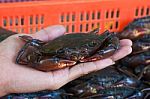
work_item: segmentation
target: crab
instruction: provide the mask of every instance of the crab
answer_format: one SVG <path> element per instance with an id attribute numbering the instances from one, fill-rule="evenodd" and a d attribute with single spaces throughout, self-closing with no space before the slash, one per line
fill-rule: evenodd
<path id="1" fill-rule="evenodd" d="M 118 37 L 116 37 L 115 33 L 110 33 L 109 31 L 105 31 L 103 34 L 99 34 L 99 29 L 95 29 L 87 33 L 74 33 L 66 34 L 55 39 L 47 42 L 43 42 L 43 41 L 37 39 L 33 39 L 32 37 L 24 35 L 19 37 L 26 42 L 24 46 L 22 47 L 17 56 L 16 61 L 17 64 L 26 65 L 30 66 L 36 69 L 43 71 L 48 71 L 55 70 L 63 68 L 68 67 L 75 65 L 79 63 L 95 61 L 98 60 L 103 59 L 110 56 L 114 54 L 114 53 L 119 47 L 119 41 Z"/>
<path id="2" fill-rule="evenodd" d="M 148 35 L 145 35 L 142 37 L 138 39 L 133 42 L 133 47 L 132 45 L 133 50 L 132 54 L 137 54 L 148 51 L 150 50 L 150 41 L 149 37 L 150 39 L 150 34 L 146 34 Z"/>
<path id="3" fill-rule="evenodd" d="M 107 67 L 101 70 L 88 74 L 77 79 L 73 81 L 72 81 L 63 87 L 68 94 L 69 98 L 67 99 L 149 99 L 149 92 L 148 94 L 149 88 L 145 88 L 143 85 L 143 82 L 138 79 L 138 78 L 131 75 L 123 69 L 119 67 L 115 64 L 115 65 Z"/>
<path id="4" fill-rule="evenodd" d="M 150 16 L 145 16 L 147 17 L 143 17 L 135 19 L 126 26 L 121 32 L 117 33 L 117 36 L 121 39 L 126 39 L 124 38 L 131 39 L 133 41 L 142 37 L 145 35 L 150 35 Z"/>

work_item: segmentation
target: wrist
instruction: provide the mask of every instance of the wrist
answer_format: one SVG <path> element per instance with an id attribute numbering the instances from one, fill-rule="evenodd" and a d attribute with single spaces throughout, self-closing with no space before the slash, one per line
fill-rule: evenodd
<path id="1" fill-rule="evenodd" d="M 8 86 L 9 78 L 8 75 L 8 71 L 7 73 L 8 70 L 6 66 L 7 65 L 2 64 L 5 63 L 5 58 L 1 57 L 0 58 L 0 63 L 1 61 L 0 70 L 0 97 L 4 96 L 4 95 L 8 94 L 8 90 L 7 92 Z"/>
<path id="2" fill-rule="evenodd" d="M 0 81 L 0 97 L 1 97 L 8 94 L 6 90 L 7 86 L 6 82 Z"/>

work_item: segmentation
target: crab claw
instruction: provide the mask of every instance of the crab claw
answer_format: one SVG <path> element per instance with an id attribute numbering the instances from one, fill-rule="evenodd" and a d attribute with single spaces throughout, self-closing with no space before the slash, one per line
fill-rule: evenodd
<path id="1" fill-rule="evenodd" d="M 52 58 L 48 59 L 42 60 L 35 66 L 33 67 L 39 70 L 46 71 L 61 69 L 63 68 L 72 66 L 76 64 L 76 62 L 74 61 L 62 59 L 56 58 Z"/>
<path id="2" fill-rule="evenodd" d="M 102 50 L 98 50 L 94 55 L 88 58 L 82 59 L 81 58 L 80 62 L 87 62 L 94 61 L 106 58 L 114 54 L 117 49 L 119 49 L 119 39 L 117 37 L 116 38 L 114 34 L 111 34 L 111 36 L 107 38 L 106 43 L 107 43 L 103 49 Z"/>

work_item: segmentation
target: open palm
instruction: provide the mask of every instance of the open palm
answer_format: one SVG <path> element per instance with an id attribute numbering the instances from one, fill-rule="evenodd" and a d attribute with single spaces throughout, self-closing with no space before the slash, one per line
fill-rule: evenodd
<path id="1" fill-rule="evenodd" d="M 0 71 L 0 80 L 1 78 L 0 84 L 2 83 L 3 85 L 0 89 L 0 96 L 2 96 L 11 93 L 15 93 L 32 92 L 49 89 L 50 90 L 54 90 L 59 88 L 69 82 L 81 76 L 90 72 L 99 70 L 106 67 L 114 64 L 116 60 L 118 60 L 122 58 L 131 53 L 132 49 L 131 50 L 132 43 L 131 41 L 127 39 L 121 40 L 120 41 L 121 48 L 112 56 L 109 58 L 93 62 L 83 63 L 74 66 L 70 68 L 65 68 L 63 69 L 50 72 L 44 72 L 36 70 L 32 68 L 27 67 L 18 65 L 19 64 L 15 64 L 15 59 L 18 52 L 23 45 L 25 43 L 17 37 L 23 34 L 18 34 L 10 37 L 5 40 L 1 43 L 0 44 L 0 64 L 1 62 Z M 34 34 L 30 35 L 34 38 L 39 39 L 45 41 L 51 40 L 55 38 L 64 34 L 66 29 L 62 26 L 52 26 L 44 29 Z"/>

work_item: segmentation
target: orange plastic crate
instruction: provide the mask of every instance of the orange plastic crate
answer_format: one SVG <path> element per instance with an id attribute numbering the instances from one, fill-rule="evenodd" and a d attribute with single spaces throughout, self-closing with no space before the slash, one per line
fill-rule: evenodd
<path id="1" fill-rule="evenodd" d="M 101 28 L 100 32 L 102 32 L 108 29 L 111 31 L 118 31 L 122 30 L 124 26 L 125 26 L 134 19 L 137 18 L 150 15 L 150 0 L 3 0 L 8 2 L 3 2 L 0 0 L 1 1 L 0 6 L 0 26 L 7 29 L 15 31 L 21 33 L 33 33 L 41 29 L 50 25 L 61 24 L 67 27 L 67 32 L 85 32 L 97 27 Z"/>

